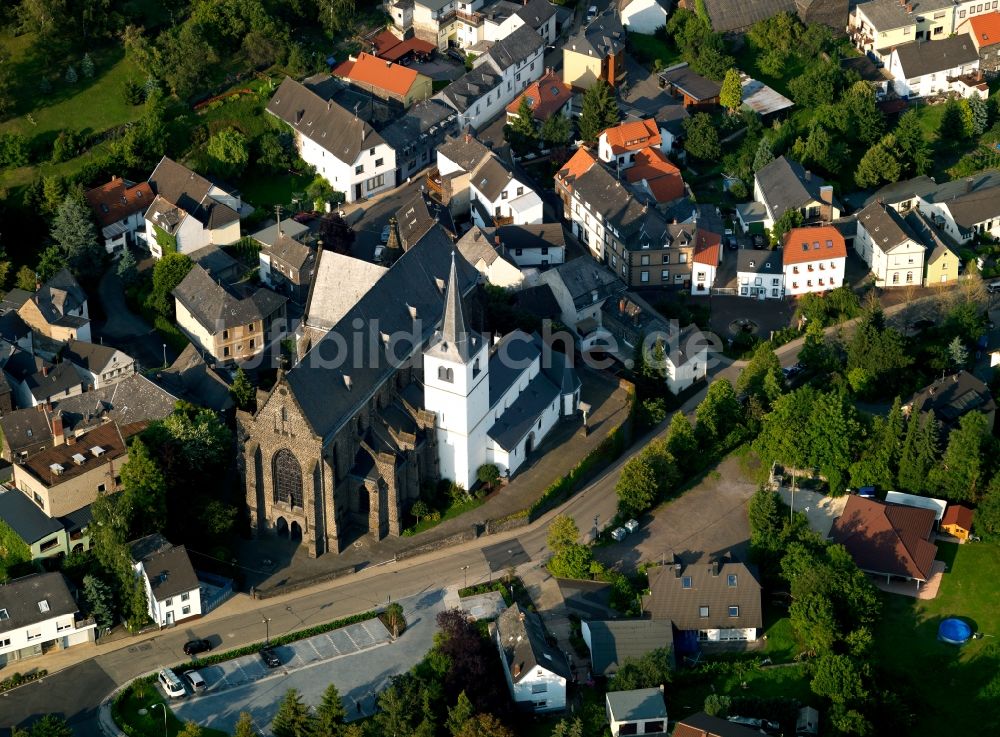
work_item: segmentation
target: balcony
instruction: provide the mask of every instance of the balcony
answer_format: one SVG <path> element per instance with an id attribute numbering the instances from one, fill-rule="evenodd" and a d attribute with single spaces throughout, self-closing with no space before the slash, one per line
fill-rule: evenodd
<path id="1" fill-rule="evenodd" d="M 456 11 L 453 13 L 457 19 L 471 26 L 478 26 L 482 25 L 484 21 L 484 16 L 481 14 L 476 12 Z"/>
<path id="2" fill-rule="evenodd" d="M 438 168 L 434 167 L 429 170 L 425 175 L 425 182 L 428 192 L 432 198 L 442 204 L 446 204 L 445 187 L 445 180 L 440 174 Z"/>
<path id="3" fill-rule="evenodd" d="M 495 227 L 500 227 L 514 224 L 514 218 L 511 216 L 494 216 L 492 219 Z"/>

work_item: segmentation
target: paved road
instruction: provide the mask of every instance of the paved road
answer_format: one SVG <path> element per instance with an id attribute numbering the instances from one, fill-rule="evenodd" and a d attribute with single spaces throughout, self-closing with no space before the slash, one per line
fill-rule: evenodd
<path id="1" fill-rule="evenodd" d="M 241 712 L 249 712 L 257 725 L 269 727 L 283 695 L 290 688 L 298 689 L 306 703 L 315 706 L 330 683 L 336 683 L 350 718 L 374 713 L 375 695 L 382 690 L 390 677 L 408 670 L 422 659 L 433 643 L 437 613 L 444 610 L 444 591 L 437 590 L 401 600 L 408 626 L 402 636 L 393 643 L 381 622 L 376 619 L 278 649 L 285 666 L 278 672 L 269 672 L 256 655 L 201 670 L 208 684 L 207 693 L 172 704 L 173 712 L 182 720 L 192 720 L 201 725 L 231 732 Z M 244 680 L 245 684 L 226 687 L 233 679 Z"/>
<path id="2" fill-rule="evenodd" d="M 423 182 L 423 171 L 409 183 L 395 189 L 369 203 L 364 203 L 350 209 L 361 209 L 364 213 L 359 221 L 349 218 L 357 237 L 351 249 L 351 255 L 362 260 L 372 261 L 375 248 L 379 243 L 381 232 L 391 216 L 419 189 Z"/>
<path id="3" fill-rule="evenodd" d="M 119 348 L 137 360 L 142 369 L 146 369 L 163 365 L 164 355 L 169 363 L 176 359 L 176 352 L 169 346 L 164 347 L 164 342 L 149 324 L 139 316 L 130 311 L 126 302 L 122 282 L 114 272 L 114 265 L 102 277 L 98 286 L 98 295 L 105 317 L 104 321 L 94 325 L 93 340 Z"/>

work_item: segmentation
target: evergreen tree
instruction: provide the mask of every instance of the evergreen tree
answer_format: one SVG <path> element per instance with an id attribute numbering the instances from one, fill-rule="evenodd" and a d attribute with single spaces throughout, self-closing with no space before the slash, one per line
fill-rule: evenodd
<path id="1" fill-rule="evenodd" d="M 521 149 L 527 149 L 537 141 L 538 135 L 531 106 L 526 95 L 522 95 L 515 118 L 509 124 L 511 132 L 511 142 Z"/>
<path id="2" fill-rule="evenodd" d="M 899 466 L 898 483 L 904 490 L 919 494 L 931 492 L 932 488 L 928 477 L 938 460 L 938 424 L 932 412 L 920 412 L 918 408 L 914 408 L 907 423 L 907 431 L 903 443 Z"/>
<path id="3" fill-rule="evenodd" d="M 978 96 L 975 95 L 965 100 L 971 119 L 972 134 L 976 136 L 982 135 L 985 131 L 989 124 L 989 113 L 986 101 Z"/>
<path id="4" fill-rule="evenodd" d="M 953 429 L 948 436 L 948 442 L 940 464 L 931 471 L 929 482 L 930 486 L 949 499 L 964 502 L 973 503 L 977 501 L 983 485 L 983 449 L 989 432 L 987 418 L 978 411 L 971 411 L 961 417 L 958 428 Z"/>
<path id="5" fill-rule="evenodd" d="M 89 212 L 77 198 L 69 196 L 63 200 L 53 222 L 51 234 L 59 245 L 72 271 L 81 275 L 99 275 L 103 262 L 104 250 L 98 239 L 97 233 Z"/>
<path id="6" fill-rule="evenodd" d="M 87 574 L 83 580 L 83 596 L 86 603 L 87 611 L 95 618 L 99 631 L 111 627 L 114 622 L 114 604 L 112 590 L 103 580 L 93 575 Z"/>
<path id="7" fill-rule="evenodd" d="M 44 283 L 46 281 L 63 269 L 69 266 L 64 250 L 58 244 L 53 244 L 44 249 L 40 255 L 39 261 L 35 271 L 38 280 Z"/>
<path id="8" fill-rule="evenodd" d="M 346 712 L 339 692 L 335 684 L 331 683 L 325 690 L 320 703 L 316 708 L 315 716 L 316 728 L 312 737 L 337 737 L 346 717 Z"/>
<path id="9" fill-rule="evenodd" d="M 125 286 L 131 286 L 135 281 L 138 275 L 137 270 L 137 263 L 131 249 L 126 246 L 125 250 L 118 262 L 115 271 L 117 275 L 122 281 Z"/>
<path id="10" fill-rule="evenodd" d="M 297 689 L 291 688 L 286 693 L 272 722 L 271 731 L 274 737 L 311 737 L 313 731 L 314 719 L 309 707 L 303 702 L 300 694 Z"/>
<path id="11" fill-rule="evenodd" d="M 253 412 L 256 404 L 256 390 L 254 386 L 250 381 L 245 371 L 241 367 L 238 368 L 234 377 L 233 383 L 230 388 L 230 393 L 238 410 Z"/>
<path id="12" fill-rule="evenodd" d="M 550 116 L 543 124 L 541 128 L 540 135 L 546 146 L 556 148 L 564 147 L 570 143 L 572 133 L 571 120 L 559 112 Z"/>
<path id="13" fill-rule="evenodd" d="M 754 156 L 752 168 L 755 174 L 761 169 L 774 160 L 774 156 L 770 141 L 766 135 L 761 138 Z"/>
<path id="14" fill-rule="evenodd" d="M 71 64 L 67 69 L 65 75 L 65 81 L 69 84 L 74 85 L 78 80 L 78 75 L 74 67 Z"/>
<path id="15" fill-rule="evenodd" d="M 916 111 L 910 110 L 901 117 L 894 132 L 898 149 L 898 156 L 903 176 L 914 176 L 926 173 L 931 163 L 931 147 L 926 138 Z"/>
<path id="16" fill-rule="evenodd" d="M 460 732 L 463 726 L 475 713 L 474 707 L 464 691 L 460 692 L 455 706 L 448 709 L 448 716 L 446 722 L 446 726 L 450 734 L 454 737 Z"/>
<path id="17" fill-rule="evenodd" d="M 238 720 L 234 727 L 233 737 L 260 737 L 254 726 L 253 718 L 250 713 L 245 711 L 240 713 Z"/>
<path id="18" fill-rule="evenodd" d="M 88 52 L 85 54 L 81 62 L 81 71 L 85 78 L 93 78 L 95 71 L 95 66 Z"/>
<path id="19" fill-rule="evenodd" d="M 862 143 L 869 146 L 880 140 L 885 130 L 885 120 L 883 114 L 877 107 L 874 89 L 871 84 L 865 81 L 857 81 L 844 94 L 841 103 L 847 107 L 852 123 L 854 137 Z"/>
<path id="20" fill-rule="evenodd" d="M 584 93 L 581 114 L 579 122 L 579 131 L 582 139 L 588 143 L 596 142 L 601 132 L 616 125 L 621 117 L 614 91 L 606 81 L 600 79 Z"/>
<path id="21" fill-rule="evenodd" d="M 855 176 L 855 181 L 859 187 L 868 188 L 877 186 L 885 182 L 896 182 L 900 178 L 901 166 L 896 157 L 896 141 L 893 135 L 889 134 L 866 152 L 860 161 Z"/>
<path id="22" fill-rule="evenodd" d="M 953 365 L 958 368 L 964 367 L 968 360 L 968 352 L 960 336 L 956 335 L 948 345 L 948 353 Z"/>
<path id="23" fill-rule="evenodd" d="M 938 129 L 939 140 L 946 145 L 951 145 L 965 139 L 970 132 L 967 127 L 967 122 L 963 113 L 963 107 L 956 99 L 949 99 L 945 106 Z"/>
<path id="24" fill-rule="evenodd" d="M 731 114 L 735 113 L 742 106 L 742 87 L 739 73 L 735 68 L 730 68 L 726 72 L 721 89 L 720 96 L 720 103 Z"/>

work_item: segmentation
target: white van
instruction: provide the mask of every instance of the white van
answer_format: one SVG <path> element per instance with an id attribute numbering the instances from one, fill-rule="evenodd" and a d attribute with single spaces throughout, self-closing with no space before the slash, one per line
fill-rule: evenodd
<path id="1" fill-rule="evenodd" d="M 164 669 L 159 672 L 157 680 L 168 697 L 175 698 L 186 696 L 186 689 L 181 681 L 171 669 Z"/>

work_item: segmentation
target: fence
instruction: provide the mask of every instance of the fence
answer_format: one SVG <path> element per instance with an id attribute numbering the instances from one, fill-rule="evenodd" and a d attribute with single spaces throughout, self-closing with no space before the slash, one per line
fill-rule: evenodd
<path id="1" fill-rule="evenodd" d="M 202 587 L 202 614 L 207 614 L 217 608 L 226 601 L 233 597 L 235 593 L 233 580 L 203 571 L 197 571 L 196 575 L 199 581 L 209 585 L 213 590 L 207 591 Z"/>

